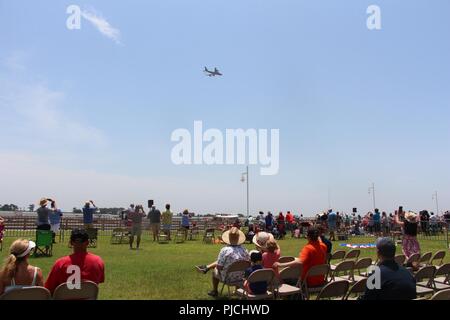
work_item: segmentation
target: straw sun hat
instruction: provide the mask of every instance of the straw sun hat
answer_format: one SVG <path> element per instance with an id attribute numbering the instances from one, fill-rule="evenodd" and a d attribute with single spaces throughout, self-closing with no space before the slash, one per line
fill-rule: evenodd
<path id="1" fill-rule="evenodd" d="M 411 211 L 410 211 L 406 213 L 405 214 L 405 219 L 409 221 L 410 222 L 416 222 L 417 214 Z"/>
<path id="2" fill-rule="evenodd" d="M 41 198 L 39 204 L 40 202 L 40 206 L 46 206 L 48 204 L 48 200 L 45 198 Z"/>
<path id="3" fill-rule="evenodd" d="M 256 247 L 264 250 L 267 249 L 267 242 L 270 240 L 274 240 L 274 236 L 270 233 L 264 232 L 259 232 L 253 237 L 252 241 L 255 245 Z"/>
<path id="4" fill-rule="evenodd" d="M 244 233 L 237 228 L 235 227 L 234 227 L 229 230 L 225 231 L 222 235 L 222 239 L 226 244 L 231 245 L 240 245 L 244 243 L 246 238 Z"/>

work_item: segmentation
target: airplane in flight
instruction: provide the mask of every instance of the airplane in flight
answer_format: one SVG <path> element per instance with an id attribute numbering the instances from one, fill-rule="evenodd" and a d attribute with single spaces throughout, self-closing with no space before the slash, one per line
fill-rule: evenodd
<path id="1" fill-rule="evenodd" d="M 214 68 L 214 71 L 211 71 L 206 68 L 208 67 L 205 67 L 204 69 L 205 75 L 206 73 L 209 77 L 216 76 L 222 76 L 222 75 L 217 68 Z"/>

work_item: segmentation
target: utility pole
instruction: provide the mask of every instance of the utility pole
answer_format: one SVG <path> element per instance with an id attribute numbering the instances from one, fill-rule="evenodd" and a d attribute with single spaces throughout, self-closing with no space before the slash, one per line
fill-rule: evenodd
<path id="1" fill-rule="evenodd" d="M 371 187 L 369 187 L 369 194 L 372 193 L 373 201 L 373 208 L 374 212 L 376 208 L 375 191 L 375 185 L 373 182 Z"/>
<path id="2" fill-rule="evenodd" d="M 439 210 L 438 197 L 438 193 L 436 190 L 435 193 L 433 195 L 432 199 L 435 200 L 436 204 L 436 215 L 439 215 Z"/>
<path id="3" fill-rule="evenodd" d="M 246 172 L 243 172 L 241 178 L 241 180 L 242 182 L 246 182 L 246 203 L 247 219 L 249 219 L 249 173 L 248 164 L 246 167 Z"/>

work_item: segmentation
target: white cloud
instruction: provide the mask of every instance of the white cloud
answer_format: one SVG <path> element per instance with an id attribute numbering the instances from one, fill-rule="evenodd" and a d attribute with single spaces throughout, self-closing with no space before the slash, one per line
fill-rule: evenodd
<path id="1" fill-rule="evenodd" d="M 26 68 L 23 61 L 25 60 L 26 56 L 24 52 L 18 51 L 14 51 L 3 60 L 3 65 L 12 70 L 13 71 L 24 71 L 27 69 Z"/>
<path id="2" fill-rule="evenodd" d="M 94 12 L 86 10 L 82 10 L 81 15 L 87 20 L 102 34 L 107 37 L 111 39 L 117 44 L 121 44 L 120 38 L 121 34 L 119 29 L 114 28 L 107 20 L 100 15 Z"/>

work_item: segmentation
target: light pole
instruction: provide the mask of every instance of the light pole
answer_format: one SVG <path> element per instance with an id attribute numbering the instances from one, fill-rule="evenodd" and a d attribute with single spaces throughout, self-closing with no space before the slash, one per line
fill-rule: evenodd
<path id="1" fill-rule="evenodd" d="M 249 219 L 249 177 L 248 164 L 246 167 L 246 172 L 243 172 L 241 178 L 241 182 L 246 182 L 246 197 L 247 215 L 247 219 Z"/>
<path id="2" fill-rule="evenodd" d="M 438 198 L 438 194 L 436 190 L 432 197 L 433 201 L 434 199 L 436 203 L 436 215 L 439 215 L 439 211 Z"/>
<path id="3" fill-rule="evenodd" d="M 373 200 L 373 208 L 374 212 L 376 208 L 375 193 L 375 185 L 373 182 L 371 187 L 369 187 L 369 189 L 368 193 L 371 194 L 372 192 Z"/>

